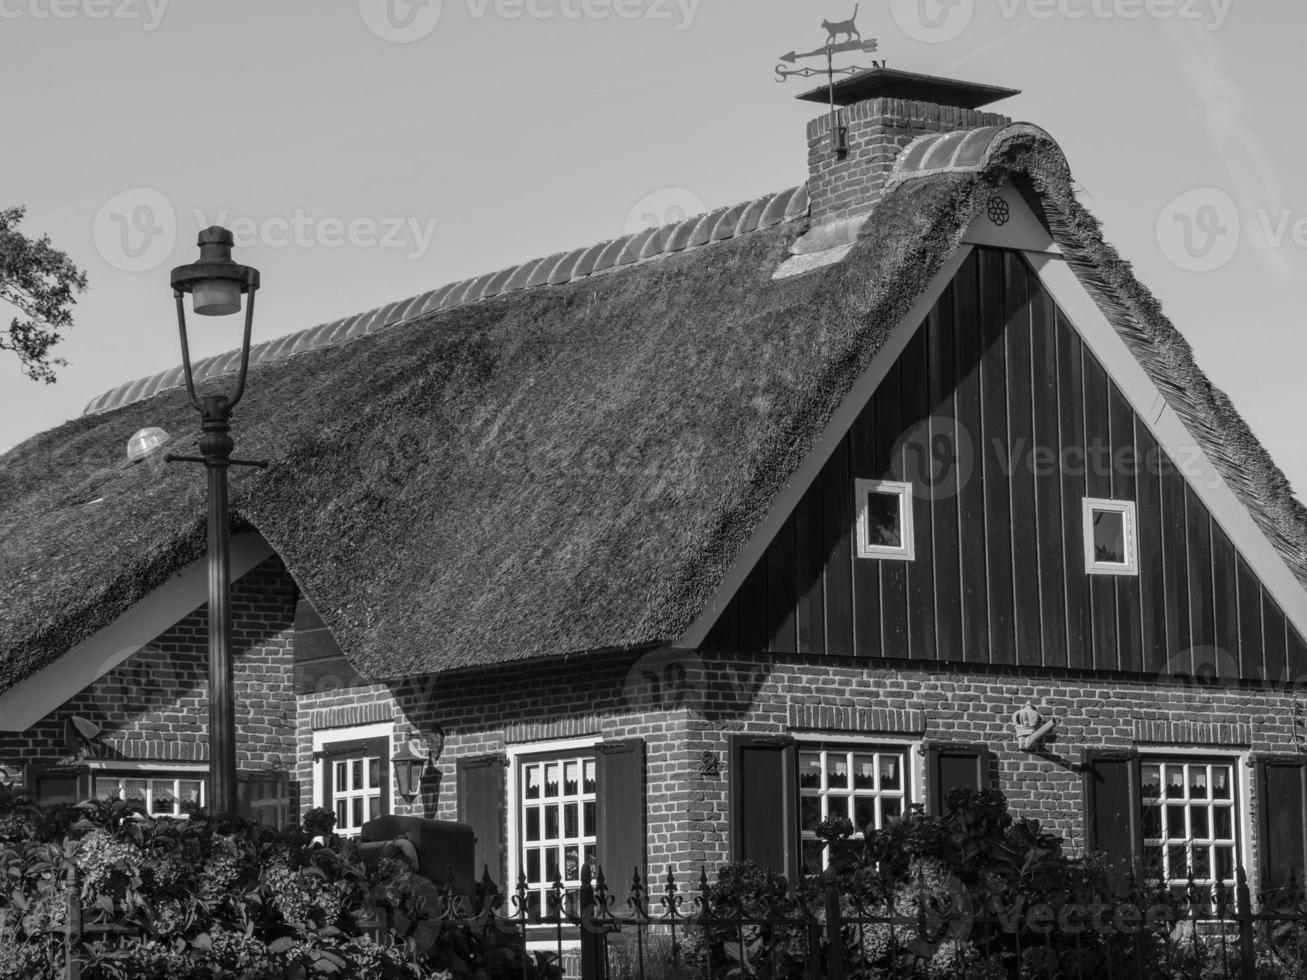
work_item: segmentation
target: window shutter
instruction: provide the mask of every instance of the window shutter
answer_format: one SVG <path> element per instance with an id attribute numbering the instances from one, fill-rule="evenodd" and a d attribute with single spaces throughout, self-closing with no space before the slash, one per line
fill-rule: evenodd
<path id="1" fill-rule="evenodd" d="M 945 814 L 948 792 L 955 788 L 967 788 L 978 792 L 990 788 L 989 762 L 990 758 L 989 750 L 984 745 L 930 745 L 927 749 L 927 800 L 929 813 L 936 816 Z"/>
<path id="2" fill-rule="evenodd" d="M 604 873 L 607 887 L 619 907 L 623 906 L 631 888 L 633 872 L 638 869 L 643 882 L 647 883 L 646 840 L 645 744 L 642 739 L 607 741 L 596 746 L 598 813 L 597 842 L 597 863 Z"/>
<path id="3" fill-rule="evenodd" d="M 795 741 L 789 738 L 740 735 L 733 738 L 731 748 L 730 783 L 731 839 L 732 859 L 739 861 L 752 861 L 777 873 L 794 877 L 798 874 L 797 767 L 797 750 Z"/>
<path id="4" fill-rule="evenodd" d="M 473 869 L 477 880 L 487 868 L 492 879 L 506 894 L 514 883 L 506 881 L 504 866 L 504 826 L 506 806 L 506 760 L 500 756 L 484 756 L 459 760 L 457 767 L 457 820 L 473 827 L 475 840 Z"/>
<path id="5" fill-rule="evenodd" d="M 1263 890 L 1287 886 L 1291 873 L 1301 885 L 1307 869 L 1307 819 L 1303 816 L 1307 810 L 1307 769 L 1302 759 L 1264 759 L 1257 762 L 1260 867 Z"/>
<path id="6" fill-rule="evenodd" d="M 1084 771 L 1085 821 L 1086 850 L 1101 852 L 1113 863 L 1135 864 L 1143 854 L 1139 759 L 1136 753 L 1091 751 L 1086 754 Z"/>
<path id="7" fill-rule="evenodd" d="M 25 779 L 26 789 L 36 802 L 46 805 L 63 803 L 78 804 L 91 799 L 93 794 L 92 775 L 89 770 L 81 766 L 53 766 L 29 765 Z"/>

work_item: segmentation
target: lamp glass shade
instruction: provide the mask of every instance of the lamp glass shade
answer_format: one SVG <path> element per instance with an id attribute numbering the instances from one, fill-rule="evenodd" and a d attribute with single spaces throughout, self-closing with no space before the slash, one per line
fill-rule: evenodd
<path id="1" fill-rule="evenodd" d="M 198 282 L 193 289 L 193 306 L 195 314 L 205 316 L 225 316 L 239 312 L 241 308 L 241 293 L 239 284 L 229 280 L 211 279 Z"/>

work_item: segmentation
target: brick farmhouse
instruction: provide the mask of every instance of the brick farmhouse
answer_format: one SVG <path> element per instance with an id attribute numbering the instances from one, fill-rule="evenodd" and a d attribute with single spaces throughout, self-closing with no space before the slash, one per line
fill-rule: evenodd
<path id="1" fill-rule="evenodd" d="M 1167 880 L 1230 881 L 1243 865 L 1264 888 L 1304 869 L 1307 730 L 1295 682 L 1307 672 L 1307 520 L 1282 475 L 1076 197 L 1065 157 L 1046 131 L 983 110 L 1012 91 L 879 69 L 835 86 L 847 152 L 836 152 L 826 112 L 809 125 L 810 173 L 803 187 L 459 283 L 259 346 L 235 432 L 242 456 L 272 460 L 268 471 L 233 473 L 233 569 L 242 804 L 257 818 L 281 822 L 316 804 L 335 809 L 342 834 L 383 812 L 464 820 L 476 828 L 478 865 L 539 895 L 557 875 L 573 887 L 587 859 L 620 878 L 749 858 L 790 873 L 823 860 L 811 828 L 826 815 L 880 825 L 915 805 L 938 811 L 952 786 L 1001 788 L 1016 813 Z M 105 393 L 78 419 L 34 438 L 0 460 L 0 765 L 6 779 L 47 800 L 119 793 L 165 815 L 204 803 L 206 759 L 203 489 L 193 470 L 122 455 L 132 434 L 156 426 L 186 443 L 195 422 L 174 371 Z M 434 757 L 411 799 L 399 794 L 390 760 L 406 741 Z M 226 355 L 201 366 L 207 380 L 233 369 Z"/>

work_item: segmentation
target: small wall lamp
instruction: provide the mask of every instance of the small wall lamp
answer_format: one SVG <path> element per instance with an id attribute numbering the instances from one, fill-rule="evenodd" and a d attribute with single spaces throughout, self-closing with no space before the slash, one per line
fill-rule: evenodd
<path id="1" fill-rule="evenodd" d="M 411 730 L 392 758 L 397 791 L 410 804 L 419 794 L 422 776 L 429 764 L 434 764 L 442 755 L 445 739 L 443 730 L 437 725 L 433 732 L 424 735 Z"/>

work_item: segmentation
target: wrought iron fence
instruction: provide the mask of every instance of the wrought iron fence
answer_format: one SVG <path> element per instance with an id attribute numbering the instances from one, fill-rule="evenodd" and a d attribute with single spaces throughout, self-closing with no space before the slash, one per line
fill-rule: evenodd
<path id="1" fill-rule="evenodd" d="M 955 879 L 901 886 L 885 894 L 842 887 L 826 876 L 809 876 L 783 890 L 742 898 L 712 885 L 703 871 L 690 894 L 682 890 L 671 872 L 648 889 L 636 875 L 628 895 L 619 901 L 599 873 L 592 880 L 587 868 L 580 891 L 582 929 L 581 980 L 897 980 L 901 978 L 975 978 L 979 980 L 1116 980 L 1286 980 L 1307 977 L 1307 909 L 1296 886 L 1267 900 L 1255 911 L 1244 870 L 1238 869 L 1236 886 L 1135 887 L 1113 896 L 1010 894 L 976 899 Z"/>
<path id="2" fill-rule="evenodd" d="M 1287 980 L 1307 977 L 1307 903 L 1297 883 L 1255 905 L 1242 868 L 1235 886 L 1127 887 L 1115 895 L 1012 893 L 979 897 L 951 877 L 883 890 L 872 884 L 809 874 L 792 883 L 768 876 L 769 887 L 749 893 L 710 882 L 706 869 L 687 887 L 670 871 L 648 884 L 636 873 L 621 894 L 587 866 L 576 889 L 557 881 L 540 899 L 522 881 L 506 896 L 485 877 L 475 897 L 456 894 L 450 881 L 436 887 L 425 913 L 426 931 L 398 925 L 384 907 L 358 925 L 380 936 L 437 936 L 454 924 L 488 948 L 492 938 L 525 943 L 543 955 L 545 972 L 523 959 L 522 980 L 550 973 L 579 980 L 953 980 Z M 65 924 L 66 978 L 79 978 L 87 952 L 136 933 L 129 927 L 97 923 L 70 893 Z M 415 962 L 428 950 L 419 943 L 411 945 Z"/>

